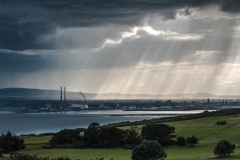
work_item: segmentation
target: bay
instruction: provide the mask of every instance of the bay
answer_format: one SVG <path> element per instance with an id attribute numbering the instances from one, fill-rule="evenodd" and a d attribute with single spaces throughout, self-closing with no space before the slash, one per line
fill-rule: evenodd
<path id="1" fill-rule="evenodd" d="M 9 131 L 17 135 L 24 134 L 37 134 L 51 132 L 57 132 L 63 129 L 87 128 L 89 124 L 93 122 L 97 122 L 101 125 L 105 125 L 110 123 L 114 123 L 126 121 L 130 121 L 130 122 L 142 120 L 147 119 L 159 118 L 164 117 L 181 115 L 188 114 L 193 114 L 203 112 L 203 110 L 183 111 L 133 111 L 111 110 L 101 110 L 99 111 L 86 111 L 72 112 L 74 111 L 63 113 L 56 112 L 36 113 L 24 113 L 20 114 L 8 112 L 0 112 L 0 133 L 5 133 Z"/>

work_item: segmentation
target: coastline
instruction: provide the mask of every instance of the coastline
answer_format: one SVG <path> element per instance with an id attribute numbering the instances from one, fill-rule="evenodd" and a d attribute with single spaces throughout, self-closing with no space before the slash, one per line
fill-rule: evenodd
<path id="1" fill-rule="evenodd" d="M 141 121 L 146 120 L 156 119 L 168 117 L 173 117 L 181 115 L 191 114 L 195 114 L 196 111 L 191 112 L 187 111 L 176 112 L 164 111 L 166 112 L 161 111 L 157 112 L 143 111 L 133 111 L 109 110 L 100 110 L 96 111 L 69 112 L 64 113 L 56 112 L 51 112 L 53 113 L 48 112 L 44 113 L 45 112 L 37 113 L 13 113 L 3 112 L 6 114 L 0 114 L 0 121 L 5 123 L 0 123 L 0 133 L 10 131 L 17 135 L 24 134 L 37 134 L 51 132 L 57 132 L 61 130 L 66 128 L 70 129 L 79 128 L 87 128 L 89 124 L 93 122 L 97 122 L 101 125 L 106 125 L 120 123 L 128 121 L 132 123 Z M 202 110 L 197 112 L 203 112 Z"/>

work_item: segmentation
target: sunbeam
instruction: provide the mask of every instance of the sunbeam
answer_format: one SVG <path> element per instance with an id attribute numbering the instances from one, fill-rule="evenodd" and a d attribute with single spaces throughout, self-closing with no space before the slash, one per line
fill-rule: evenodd
<path id="1" fill-rule="evenodd" d="M 49 2 L 36 2 L 35 6 L 26 2 L 19 1 L 18 6 L 23 9 L 12 10 L 10 3 L 1 2 L 0 8 L 2 17 L 9 16 L 0 20 L 1 29 L 0 52 L 0 87 L 18 87 L 52 89 L 59 89 L 59 86 L 65 86 L 70 91 L 80 91 L 92 93 L 152 94 L 157 95 L 179 93 L 183 94 L 194 93 L 206 93 L 230 95 L 232 94 L 239 95 L 240 91 L 239 85 L 240 81 L 239 71 L 240 59 L 239 43 L 240 35 L 240 12 L 238 8 L 239 2 L 235 1 L 216 1 L 196 3 L 184 0 L 180 2 L 170 1 L 154 1 L 154 3 L 139 1 L 120 3 L 113 3 L 116 1 L 103 2 L 102 6 L 98 6 L 91 1 L 88 5 L 78 2 L 75 9 L 70 2 L 64 2 L 67 8 L 55 6 L 62 6 L 61 1 Z"/>

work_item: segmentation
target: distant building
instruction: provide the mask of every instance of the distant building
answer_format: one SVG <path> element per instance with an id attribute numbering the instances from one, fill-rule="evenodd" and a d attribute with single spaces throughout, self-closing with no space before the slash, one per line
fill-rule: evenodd
<path id="1" fill-rule="evenodd" d="M 51 108 L 51 104 L 48 103 L 44 106 L 49 109 Z"/>
<path id="2" fill-rule="evenodd" d="M 69 108 L 72 110 L 77 110 L 84 109 L 88 109 L 88 105 L 82 104 L 71 104 L 71 106 Z"/>
<path id="3" fill-rule="evenodd" d="M 99 109 L 110 109 L 110 107 L 108 106 L 103 105 L 105 104 L 101 104 L 100 106 L 99 104 Z"/>
<path id="4" fill-rule="evenodd" d="M 129 109 L 127 110 L 136 110 L 138 108 L 135 106 L 131 106 L 127 108 Z"/>
<path id="5" fill-rule="evenodd" d="M 161 106 L 158 108 L 165 110 L 172 109 L 172 107 L 170 106 Z"/>

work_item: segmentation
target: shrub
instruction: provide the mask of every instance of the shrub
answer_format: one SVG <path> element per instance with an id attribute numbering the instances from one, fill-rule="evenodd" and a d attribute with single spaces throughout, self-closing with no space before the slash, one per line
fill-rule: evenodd
<path id="1" fill-rule="evenodd" d="M 132 152 L 132 157 L 131 155 L 132 160 L 152 160 L 163 159 L 167 157 L 167 153 L 166 153 L 161 145 L 156 141 L 144 141 L 134 148 Z"/>
<path id="2" fill-rule="evenodd" d="M 125 144 L 132 144 L 134 147 L 132 149 L 136 146 L 134 145 L 137 145 L 141 143 L 141 141 L 142 141 L 140 136 L 138 132 L 138 128 L 135 126 L 131 126 L 130 129 L 125 130 L 126 134 L 125 136 L 126 136 L 125 140 Z"/>
<path id="3" fill-rule="evenodd" d="M 214 125 L 226 125 L 228 123 L 225 121 L 219 121 Z"/>
<path id="4" fill-rule="evenodd" d="M 72 160 L 68 157 L 60 157 L 51 159 L 48 157 L 43 157 L 45 158 L 39 157 L 36 155 L 30 155 L 25 153 L 19 152 L 15 152 L 11 154 L 10 155 L 7 159 L 6 157 L 6 160 Z"/>
<path id="5" fill-rule="evenodd" d="M 20 152 L 15 152 L 11 154 L 10 155 L 9 160 L 42 160 L 36 155 L 31 155 Z"/>
<path id="6" fill-rule="evenodd" d="M 147 125 L 142 127 L 142 130 L 141 135 L 143 139 L 150 140 L 157 140 L 161 145 L 166 146 L 173 144 L 172 143 L 171 139 L 177 136 L 173 135 L 174 132 L 175 134 L 175 127 L 164 124 L 149 124 Z"/>
<path id="7" fill-rule="evenodd" d="M 233 153 L 236 146 L 235 144 L 231 144 L 229 141 L 225 140 L 220 140 L 217 144 L 217 145 L 214 149 L 213 153 L 216 155 L 219 155 L 221 157 L 230 156 L 231 153 Z"/>
<path id="8" fill-rule="evenodd" d="M 54 134 L 52 138 L 50 139 L 49 143 L 50 143 L 52 147 L 56 147 L 60 145 L 71 144 L 78 142 L 80 142 L 82 139 L 81 135 L 80 137 L 80 132 L 78 131 L 73 130 L 69 129 L 64 129 L 59 132 Z"/>
<path id="9" fill-rule="evenodd" d="M 3 156 L 3 151 L 4 150 L 0 149 L 0 158 L 4 157 Z"/>
<path id="10" fill-rule="evenodd" d="M 186 139 L 186 143 L 192 146 L 196 145 L 197 143 L 198 145 L 198 138 L 194 137 L 196 136 L 194 135 L 191 137 L 187 137 Z"/>
<path id="11" fill-rule="evenodd" d="M 20 150 L 20 149 L 24 149 L 25 148 L 24 141 L 24 140 L 20 138 L 8 131 L 5 135 L 3 133 L 0 137 L 0 148 L 1 148 L 3 153 L 8 153 Z"/>
<path id="12" fill-rule="evenodd" d="M 179 136 L 178 138 L 177 136 L 177 144 L 181 146 L 185 146 L 186 144 L 186 140 L 183 136 Z"/>

